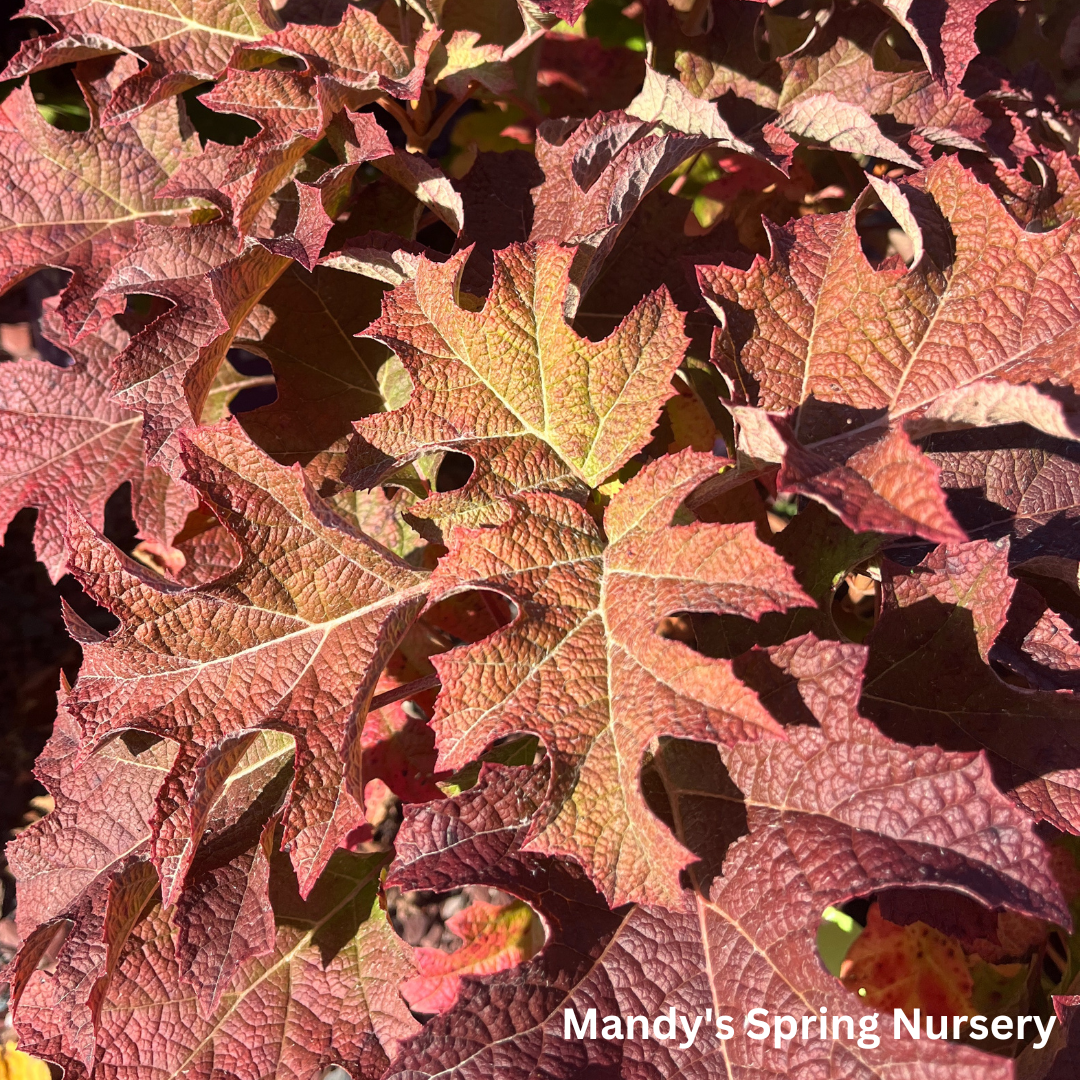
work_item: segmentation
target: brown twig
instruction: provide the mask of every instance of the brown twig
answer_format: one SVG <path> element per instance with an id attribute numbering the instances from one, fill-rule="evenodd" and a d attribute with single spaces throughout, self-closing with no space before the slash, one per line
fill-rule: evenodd
<path id="1" fill-rule="evenodd" d="M 413 145 L 418 138 L 417 132 L 414 128 L 410 117 L 397 101 L 385 95 L 380 95 L 374 102 L 395 118 L 401 126 L 406 136 L 408 145 Z"/>
<path id="2" fill-rule="evenodd" d="M 413 696 L 427 690 L 441 687 L 441 680 L 437 674 L 432 674 L 374 696 L 370 702 L 368 711 L 373 712 L 382 707 Z"/>
<path id="3" fill-rule="evenodd" d="M 423 144 L 422 148 L 425 152 L 439 135 L 447 124 L 471 95 L 476 85 L 471 81 L 468 88 L 464 94 L 446 103 L 433 120 L 423 135 L 418 137 Z"/>

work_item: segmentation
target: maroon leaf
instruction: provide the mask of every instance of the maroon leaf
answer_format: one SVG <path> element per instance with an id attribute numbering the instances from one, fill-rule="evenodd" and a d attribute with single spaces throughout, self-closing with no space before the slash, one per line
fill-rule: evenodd
<path id="1" fill-rule="evenodd" d="M 128 338 L 110 319 L 99 332 L 85 335 L 76 347 L 63 337 L 59 319 L 50 319 L 48 333 L 75 354 L 76 366 L 68 370 L 40 360 L 23 360 L 0 365 L 0 427 L 4 451 L 0 456 L 0 525 L 6 525 L 24 505 L 38 508 L 35 549 L 54 579 L 63 574 L 67 559 L 64 536 L 69 503 L 75 505 L 97 529 L 103 527 L 105 502 L 120 484 L 131 482 L 133 515 L 144 536 L 168 548 L 195 504 L 189 488 L 144 461 L 141 417 L 110 399 L 109 366 Z"/>
<path id="2" fill-rule="evenodd" d="M 231 426 L 200 431 L 185 455 L 191 481 L 240 545 L 243 560 L 234 572 L 190 591 L 165 581 L 121 555 L 78 520 L 72 526 L 73 566 L 85 589 L 121 618 L 121 628 L 105 641 L 85 640 L 83 668 L 70 700 L 87 739 L 93 742 L 120 728 L 135 727 L 177 739 L 182 750 L 156 799 L 154 853 L 170 903 L 183 883 L 202 830 L 201 818 L 259 727 L 291 734 L 296 742 L 296 775 L 285 819 L 285 837 L 306 895 L 335 848 L 363 819 L 363 791 L 358 742 L 363 717 L 380 672 L 424 600 L 424 577 L 328 509 L 297 469 L 275 465 Z M 337 583 L 331 593 L 310 592 L 299 586 L 317 566 Z M 292 573 L 283 568 L 296 559 Z"/>
<path id="3" fill-rule="evenodd" d="M 394 349 L 413 381 L 412 396 L 403 408 L 356 423 L 360 437 L 346 481 L 368 488 L 398 465 L 438 449 L 467 453 L 477 466 L 462 490 L 435 496 L 413 510 L 420 515 L 472 523 L 506 519 L 499 500 L 523 490 L 560 490 L 577 494 L 613 475 L 647 440 L 685 346 L 681 318 L 664 289 L 644 298 L 606 339 L 595 343 L 573 331 L 566 316 L 574 251 L 552 243 L 517 245 L 496 254 L 494 283 L 482 310 L 470 311 L 471 302 L 458 291 L 467 251 L 442 264 L 422 258 L 414 281 L 406 281 L 385 296 L 383 314 L 366 332 Z M 561 383 L 575 410 L 551 408 L 546 388 Z M 505 339 L 512 333 L 512 354 L 507 357 Z"/>
<path id="4" fill-rule="evenodd" d="M 939 858 L 938 839 L 963 849 L 947 810 L 933 824 L 916 809 L 932 789 L 932 801 L 970 798 L 972 789 L 955 783 L 957 765 L 978 777 L 979 801 L 1024 833 L 1037 879 L 1055 889 L 1046 874 L 1046 854 L 1023 816 L 993 789 L 981 757 L 948 760 L 936 751 L 914 753 L 883 739 L 853 713 L 861 656 L 857 646 L 822 646 L 805 639 L 769 656 L 777 695 L 793 694 L 821 718 L 822 728 L 795 728 L 797 742 L 767 741 L 733 748 L 733 766 L 749 792 L 750 834 L 732 845 L 708 899 L 700 895 L 689 913 L 634 907 L 620 920 L 602 913 L 574 882 L 551 876 L 558 863 L 520 850 L 527 820 L 539 797 L 539 786 L 528 802 L 514 773 L 487 766 L 476 789 L 446 802 L 409 811 L 401 835 L 402 853 L 388 880 L 409 887 L 443 887 L 466 880 L 496 883 L 539 905 L 554 931 L 538 959 L 513 971 L 465 984 L 456 1010 L 431 1022 L 394 1063 L 391 1077 L 428 1077 L 450 1070 L 464 1078 L 489 1074 L 492 1066 L 529 1070 L 540 1060 L 549 1076 L 570 1078 L 591 1069 L 629 1078 L 671 1074 L 712 1075 L 715 1068 L 780 1077 L 807 1066 L 828 1077 L 843 1075 L 851 1054 L 867 1076 L 885 1075 L 903 1062 L 922 1073 L 940 1069 L 979 1080 L 1012 1075 L 1008 1064 L 971 1048 L 883 1037 L 881 1046 L 858 1049 L 841 1039 L 751 1042 L 742 1021 L 750 1008 L 817 1017 L 819 1007 L 858 1017 L 864 1010 L 819 963 L 814 939 L 824 905 L 892 881 L 915 880 Z M 606 1015 L 619 1017 L 623 1035 L 628 1015 L 666 1016 L 671 1006 L 691 1024 L 703 1013 L 702 1000 L 730 1019 L 732 1039 L 718 1043 L 714 1020 L 693 1039 L 630 1038 L 566 1037 L 566 1009 L 581 1023 L 595 1007 L 599 1031 Z M 674 819 L 691 841 L 739 809 L 718 776 L 699 753 L 689 792 L 668 772 Z M 830 787 L 857 784 L 847 760 L 828 766 L 830 743 L 840 755 L 850 736 L 863 748 L 867 779 L 884 767 L 895 779 L 896 817 L 886 824 L 876 796 L 865 803 Z M 825 834 L 842 840 L 843 864 L 811 855 Z M 928 829 L 926 847 L 901 836 L 904 803 L 912 807 L 910 821 Z M 704 814 L 692 810 L 710 788 L 719 795 Z M 586 927 L 603 952 L 578 945 Z M 996 848 L 997 832 L 985 817 L 984 840 Z M 851 827 L 865 813 L 868 832 Z"/>
<path id="5" fill-rule="evenodd" d="M 123 120 L 149 105 L 165 100 L 201 82 L 217 78 L 225 68 L 237 42 L 256 41 L 281 22 L 270 5 L 251 0 L 194 0 L 186 12 L 165 4 L 124 5 L 110 0 L 97 0 L 81 5 L 67 5 L 50 0 L 28 0 L 21 14 L 44 19 L 57 28 L 57 34 L 31 38 L 4 71 L 4 79 L 79 59 L 122 52 L 134 54 L 146 64 L 116 86 L 107 111 L 112 119 Z"/>
<path id="6" fill-rule="evenodd" d="M 174 102 L 161 104 L 145 127 L 126 124 L 104 128 L 95 123 L 85 132 L 66 132 L 53 127 L 40 115 L 28 86 L 13 91 L 0 106 L 0 151 L 8 180 L 0 204 L 6 232 L 4 267 L 0 268 L 0 289 L 6 289 L 42 266 L 58 266 L 72 271 L 72 278 L 62 295 L 59 311 L 72 339 L 123 307 L 96 298 L 114 265 L 132 251 L 138 241 L 139 224 L 184 222 L 189 200 L 158 200 L 155 195 L 181 161 L 193 152 Z"/>
<path id="7" fill-rule="evenodd" d="M 660 826 L 642 799 L 637 779 L 642 756 L 651 739 L 664 734 L 729 742 L 779 730 L 727 661 L 706 659 L 681 642 L 662 638 L 655 631 L 660 618 L 685 610 L 739 613 L 752 619 L 808 601 L 776 553 L 756 539 L 751 525 L 696 524 L 671 528 L 668 524 L 678 504 L 719 469 L 717 459 L 687 451 L 648 466 L 613 498 L 604 516 L 607 544 L 591 517 L 573 502 L 550 494 L 522 496 L 510 521 L 493 529 L 455 529 L 447 557 L 432 576 L 433 599 L 476 588 L 500 592 L 515 604 L 519 613 L 514 622 L 477 642 L 432 658 L 443 684 L 434 719 L 442 766 L 461 767 L 481 753 L 492 740 L 519 730 L 537 732 L 552 758 L 552 787 L 544 819 L 537 822 L 531 843 L 535 850 L 568 856 L 584 865 L 599 889 L 616 904 L 645 896 L 678 905 L 677 875 L 689 856 Z"/>
<path id="8" fill-rule="evenodd" d="M 949 750 L 986 750 L 998 785 L 1039 817 L 1070 833 L 1080 829 L 1080 747 L 1075 734 L 1080 705 L 1068 695 L 1021 690 L 1005 684 L 978 654 L 998 616 L 985 617 L 996 606 L 992 596 L 981 595 L 980 576 L 971 576 L 969 567 L 961 570 L 957 580 L 974 584 L 954 599 L 944 581 L 927 591 L 907 585 L 908 571 L 895 566 L 884 584 L 895 602 L 888 604 L 868 641 L 870 650 L 860 709 L 889 736 L 914 745 L 937 745 Z M 1008 554 L 1002 547 L 991 553 L 988 545 L 982 549 L 988 576 L 1003 569 Z"/>

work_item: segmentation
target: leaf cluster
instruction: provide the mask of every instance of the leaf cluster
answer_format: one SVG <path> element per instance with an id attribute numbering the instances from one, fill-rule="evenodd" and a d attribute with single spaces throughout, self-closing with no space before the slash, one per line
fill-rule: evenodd
<path id="1" fill-rule="evenodd" d="M 25 349 L 0 361 L 0 524 L 34 507 L 36 556 L 80 603 L 64 612 L 82 663 L 60 686 L 54 731 L 35 768 L 55 807 L 6 847 L 17 885 L 18 956 L 5 972 L 22 1047 L 77 1080 L 148 1075 L 196 1080 L 310 1080 L 336 1065 L 356 1080 L 867 1077 L 1058 1080 L 1071 1075 L 1080 978 L 1080 456 L 1079 15 L 1055 0 L 638 0 L 86 0 L 28 0 L 0 99 L 0 288 L 25 307 Z M 842 1037 L 781 1041 L 565 1039 L 563 1014 L 847 1014 L 944 1010 L 1059 1018 L 1052 1042 L 886 1039 L 874 1050 Z M 402 935 L 409 905 L 429 896 L 477 899 L 447 916 L 443 938 Z M 129 529 L 109 523 L 117 492 L 129 492 Z"/>

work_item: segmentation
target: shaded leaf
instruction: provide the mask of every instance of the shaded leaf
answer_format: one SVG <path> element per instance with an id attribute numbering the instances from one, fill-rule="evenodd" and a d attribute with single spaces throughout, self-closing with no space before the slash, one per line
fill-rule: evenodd
<path id="1" fill-rule="evenodd" d="M 638 779 L 642 754 L 652 738 L 665 734 L 728 742 L 779 729 L 751 692 L 738 679 L 729 661 L 706 659 L 680 642 L 662 638 L 654 631 L 660 618 L 678 611 L 732 612 L 753 618 L 807 601 L 777 554 L 755 538 L 752 525 L 668 525 L 679 502 L 719 469 L 717 458 L 687 451 L 646 467 L 614 497 L 604 516 L 608 545 L 590 516 L 569 500 L 546 494 L 523 495 L 510 522 L 494 529 L 457 530 L 432 580 L 433 599 L 469 588 L 496 590 L 512 600 L 520 612 L 513 623 L 480 641 L 432 658 L 444 684 L 434 719 L 442 765 L 450 769 L 466 765 L 498 737 L 518 731 L 535 731 L 554 762 L 549 804 L 530 841 L 532 849 L 572 857 L 586 867 L 598 888 L 616 904 L 645 896 L 678 905 L 677 875 L 689 855 L 657 822 L 643 800 Z"/>
<path id="2" fill-rule="evenodd" d="M 58 324 L 48 331 L 75 354 L 77 365 L 67 370 L 41 360 L 22 360 L 0 365 L 0 520 L 5 526 L 24 505 L 38 508 L 35 551 L 54 579 L 63 573 L 67 559 L 64 537 L 69 501 L 97 528 L 103 527 L 105 502 L 122 483 L 131 482 L 133 514 L 143 536 L 168 548 L 194 504 L 189 488 L 144 461 L 141 417 L 111 400 L 109 381 L 109 363 L 125 344 L 128 336 L 109 319 L 98 332 L 85 335 L 77 347 L 65 341 Z"/>
<path id="3" fill-rule="evenodd" d="M 243 559 L 235 571 L 189 592 L 132 563 L 77 520 L 72 527 L 73 566 L 85 589 L 119 616 L 122 627 L 104 641 L 85 641 L 83 666 L 71 700 L 87 739 L 94 742 L 118 728 L 135 727 L 177 739 L 182 750 L 156 803 L 154 854 L 170 902 L 182 884 L 198 841 L 197 814 L 188 806 L 201 786 L 210 802 L 258 727 L 281 731 L 296 739 L 296 774 L 285 818 L 285 838 L 306 894 L 333 851 L 363 819 L 363 785 L 359 756 L 359 728 L 380 672 L 424 600 L 424 577 L 333 513 L 312 490 L 299 469 L 275 465 L 232 426 L 198 431 L 185 454 L 189 479 L 239 544 Z M 314 572 L 335 584 L 330 591 L 311 590 L 306 583 Z"/>

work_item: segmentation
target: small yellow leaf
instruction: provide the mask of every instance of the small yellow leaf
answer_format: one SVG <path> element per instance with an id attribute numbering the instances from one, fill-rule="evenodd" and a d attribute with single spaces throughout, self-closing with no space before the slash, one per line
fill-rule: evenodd
<path id="1" fill-rule="evenodd" d="M 16 1049 L 16 1043 L 8 1042 L 0 1053 L 0 1080 L 50 1080 L 50 1069 L 44 1062 Z"/>

